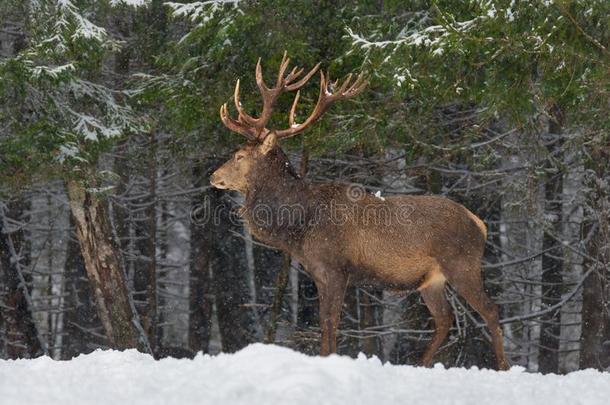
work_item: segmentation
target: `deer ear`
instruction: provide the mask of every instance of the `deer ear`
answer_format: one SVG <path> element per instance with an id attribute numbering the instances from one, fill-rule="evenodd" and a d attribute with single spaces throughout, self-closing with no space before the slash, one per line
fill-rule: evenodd
<path id="1" fill-rule="evenodd" d="M 263 142 L 260 146 L 259 149 L 262 154 L 265 155 L 275 147 L 277 142 L 277 137 L 275 133 L 276 132 L 270 132 L 265 138 Z"/>

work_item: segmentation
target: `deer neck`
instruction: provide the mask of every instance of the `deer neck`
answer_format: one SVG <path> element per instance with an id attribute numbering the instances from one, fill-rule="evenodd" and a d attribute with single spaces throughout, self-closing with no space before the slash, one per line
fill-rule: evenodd
<path id="1" fill-rule="evenodd" d="M 274 166 L 272 171 L 265 170 L 265 175 L 256 175 L 252 178 L 245 196 L 245 202 L 242 212 L 247 228 L 257 239 L 274 247 L 287 251 L 292 251 L 300 246 L 305 227 L 309 207 L 308 194 L 308 184 L 296 174 L 296 173 L 287 160 Z"/>

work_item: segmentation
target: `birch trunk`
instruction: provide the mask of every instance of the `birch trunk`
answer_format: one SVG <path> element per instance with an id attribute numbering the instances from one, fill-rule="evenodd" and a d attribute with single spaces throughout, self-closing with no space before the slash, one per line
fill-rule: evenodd
<path id="1" fill-rule="evenodd" d="M 125 275 L 119 255 L 119 251 L 113 239 L 107 209 L 105 202 L 97 198 L 79 182 L 71 180 L 67 184 L 70 206 L 76 228 L 76 232 L 83 258 L 85 267 L 94 296 L 98 314 L 111 347 L 119 349 L 133 348 L 138 346 L 137 320 L 130 302 L 126 285 Z"/>
<path id="2" fill-rule="evenodd" d="M 100 329 L 101 324 L 97 316 L 96 310 L 86 272 L 80 246 L 74 235 L 70 235 L 67 247 L 65 267 L 65 276 L 67 280 L 67 305 L 68 309 L 66 313 L 66 335 L 64 341 L 64 348 L 62 352 L 63 359 L 70 359 L 82 353 L 88 353 L 101 346 L 105 343 L 105 339 L 100 339 L 96 331 Z M 70 229 L 74 228 L 73 220 L 72 218 Z"/>

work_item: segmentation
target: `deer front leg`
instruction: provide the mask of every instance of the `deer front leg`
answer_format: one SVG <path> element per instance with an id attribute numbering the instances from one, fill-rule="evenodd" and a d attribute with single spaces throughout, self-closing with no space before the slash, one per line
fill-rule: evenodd
<path id="1" fill-rule="evenodd" d="M 321 340 L 320 349 L 320 355 L 325 356 L 336 352 L 336 334 L 340 318 L 342 306 L 347 285 L 347 278 L 343 273 L 331 274 L 325 282 L 317 283 L 319 297 L 320 311 Z"/>

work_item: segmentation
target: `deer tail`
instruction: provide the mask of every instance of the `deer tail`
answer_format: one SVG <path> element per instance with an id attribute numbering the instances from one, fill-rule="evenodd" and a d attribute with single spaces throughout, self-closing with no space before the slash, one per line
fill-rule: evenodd
<path id="1" fill-rule="evenodd" d="M 466 210 L 470 218 L 473 220 L 480 230 L 483 236 L 484 240 L 488 239 L 487 238 L 487 228 L 484 222 L 477 216 L 468 210 Z"/>

